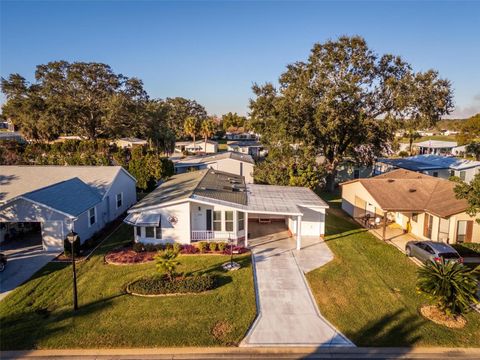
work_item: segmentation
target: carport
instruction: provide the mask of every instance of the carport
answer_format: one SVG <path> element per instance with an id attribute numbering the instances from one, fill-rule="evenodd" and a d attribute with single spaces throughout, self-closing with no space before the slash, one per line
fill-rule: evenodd
<path id="1" fill-rule="evenodd" d="M 245 244 L 248 245 L 248 238 L 251 233 L 248 229 L 248 224 L 255 222 L 255 226 L 261 227 L 263 226 L 273 228 L 271 224 L 283 223 L 288 231 L 295 237 L 297 250 L 300 250 L 302 246 L 302 236 L 316 237 L 320 238 L 324 235 L 325 223 L 325 213 L 328 205 L 309 189 L 301 187 L 288 187 L 267 185 L 247 184 L 248 200 L 248 205 L 246 210 L 247 226 L 245 240 Z M 257 233 L 268 233 L 269 229 L 262 230 L 257 228 Z M 277 227 L 278 232 L 282 230 Z"/>

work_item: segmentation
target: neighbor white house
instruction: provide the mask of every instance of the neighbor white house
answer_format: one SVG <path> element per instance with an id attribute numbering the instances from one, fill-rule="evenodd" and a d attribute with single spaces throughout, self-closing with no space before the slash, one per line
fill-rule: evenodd
<path id="1" fill-rule="evenodd" d="M 260 142 L 256 141 L 236 141 L 232 142 L 228 142 L 227 147 L 228 151 L 232 151 L 250 155 L 255 158 L 257 158 L 265 155 L 264 147 Z"/>
<path id="2" fill-rule="evenodd" d="M 218 153 L 218 142 L 211 140 L 207 140 L 207 143 L 203 140 L 198 140 L 193 143 L 193 141 L 181 141 L 175 142 L 175 152 L 183 153 L 182 152 L 196 153 L 200 152 L 205 153 Z"/>
<path id="3" fill-rule="evenodd" d="M 133 137 L 127 137 L 125 138 L 121 138 L 115 141 L 115 143 L 118 147 L 125 148 L 132 148 L 138 146 L 143 146 L 148 144 L 146 140 L 141 139 Z"/>
<path id="4" fill-rule="evenodd" d="M 122 214 L 132 205 L 136 202 L 136 179 L 120 166 L 0 166 L 0 241 L 12 236 L 10 230 L 20 223 L 39 223 L 41 231 L 38 235 L 45 251 L 58 251 L 63 249 L 63 241 L 70 230 L 77 232 L 82 243 L 104 227 L 108 223 L 114 220 Z"/>
<path id="5" fill-rule="evenodd" d="M 267 226 L 272 222 L 282 222 L 296 240 L 297 249 L 301 248 L 302 237 L 308 236 L 319 237 L 324 236 L 325 226 L 325 212 L 328 205 L 309 189 L 300 187 L 293 187 L 246 184 L 242 176 L 210 169 L 205 169 L 176 175 L 166 181 L 134 206 L 128 210 L 129 215 L 124 221 L 133 226 L 134 238 L 136 242 L 153 243 L 177 242 L 183 244 L 188 244 L 200 241 L 219 240 L 226 242 L 229 238 L 238 244 L 248 245 L 249 237 L 249 222 L 261 226 Z"/>
<path id="6" fill-rule="evenodd" d="M 253 159 L 250 155 L 236 152 L 224 152 L 216 154 L 193 156 L 173 160 L 175 168 L 175 173 L 177 174 L 209 168 L 242 176 L 244 177 L 246 183 L 253 183 L 253 174 L 255 163 Z"/>
<path id="7" fill-rule="evenodd" d="M 428 140 L 416 143 L 415 142 L 415 147 L 419 149 L 419 154 L 447 155 L 452 154 L 452 150 L 458 146 L 457 142 L 448 141 L 432 140 Z"/>

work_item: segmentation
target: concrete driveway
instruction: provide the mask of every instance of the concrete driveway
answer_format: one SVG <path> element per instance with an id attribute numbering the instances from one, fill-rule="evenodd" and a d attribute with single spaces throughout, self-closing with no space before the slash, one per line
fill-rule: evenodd
<path id="1" fill-rule="evenodd" d="M 304 271 L 309 271 L 322 265 L 331 260 L 333 256 L 325 243 L 317 239 L 302 238 L 303 249 L 299 251 L 295 250 L 295 242 L 284 229 L 274 232 L 270 231 L 265 235 L 251 240 L 250 244 L 252 248 L 254 260 L 258 310 L 258 316 L 242 343 L 242 346 L 313 346 L 318 347 L 341 346 L 355 346 L 341 334 L 320 314 L 304 275 Z M 259 229 L 251 229 L 249 224 L 249 231 L 255 232 Z"/>
<path id="2" fill-rule="evenodd" d="M 7 244 L 1 244 L 0 251 L 7 256 L 7 265 L 4 271 L 0 275 L 0 300 L 6 297 L 14 289 L 26 281 L 36 272 L 60 254 L 60 252 L 45 252 L 39 243 L 37 238 L 33 237 L 17 241 L 12 241 Z"/>

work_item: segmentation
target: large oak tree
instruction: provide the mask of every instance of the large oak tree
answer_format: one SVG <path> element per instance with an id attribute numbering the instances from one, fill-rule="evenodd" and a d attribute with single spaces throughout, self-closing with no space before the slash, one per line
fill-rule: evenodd
<path id="1" fill-rule="evenodd" d="M 347 158 L 366 163 L 373 161 L 374 157 L 384 154 L 393 138 L 396 122 L 405 121 L 433 124 L 453 109 L 450 81 L 440 78 L 436 71 L 414 72 L 409 65 L 398 56 L 387 54 L 380 56 L 374 53 L 362 37 L 344 37 L 334 41 L 315 44 L 307 60 L 288 65 L 286 71 L 280 76 L 278 90 L 271 82 L 261 86 L 255 84 L 252 89 L 256 97 L 250 103 L 252 125 L 262 136 L 262 141 L 271 147 L 284 147 L 290 144 L 300 144 L 306 153 L 312 156 L 323 155 L 326 174 L 327 189 L 333 190 L 338 165 Z"/>

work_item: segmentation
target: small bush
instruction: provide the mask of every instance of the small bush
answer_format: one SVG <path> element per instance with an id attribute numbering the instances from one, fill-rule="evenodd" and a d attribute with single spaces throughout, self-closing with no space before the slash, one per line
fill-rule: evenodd
<path id="1" fill-rule="evenodd" d="M 180 253 L 182 249 L 182 245 L 178 243 L 174 243 L 173 246 L 173 251 L 177 253 Z"/>
<path id="2" fill-rule="evenodd" d="M 226 248 L 226 245 L 228 245 L 224 242 L 219 242 L 218 245 L 218 249 L 220 252 L 224 252 Z"/>
<path id="3" fill-rule="evenodd" d="M 182 293 L 198 293 L 210 290 L 214 288 L 216 283 L 215 277 L 210 275 L 196 275 L 194 276 L 184 277 L 171 280 L 164 276 L 159 276 L 140 279 L 132 283 L 128 287 L 128 291 L 144 295 L 156 295 Z"/>
<path id="4" fill-rule="evenodd" d="M 480 243 L 460 243 L 458 244 L 453 244 L 452 247 L 454 247 L 461 256 L 480 256 Z"/>
<path id="5" fill-rule="evenodd" d="M 232 248 L 233 254 L 242 254 L 247 252 L 248 250 L 247 248 L 240 246 L 233 246 L 233 250 Z M 229 255 L 230 255 L 231 249 L 231 247 L 229 246 L 225 248 L 224 253 L 224 254 Z"/>
<path id="6" fill-rule="evenodd" d="M 65 237 L 64 242 L 64 255 L 70 257 L 71 255 L 72 245 Z M 80 254 L 80 250 L 81 246 L 80 242 L 80 238 L 78 238 L 73 244 L 73 248 L 75 256 L 79 256 Z"/>
<path id="7" fill-rule="evenodd" d="M 145 250 L 145 248 L 143 243 L 137 242 L 138 243 L 134 243 L 132 247 L 132 250 L 138 253 L 146 251 Z"/>
<path id="8" fill-rule="evenodd" d="M 408 157 L 409 155 L 410 154 L 406 151 L 400 151 L 398 154 L 399 156 L 403 158 L 404 157 Z"/>
<path id="9" fill-rule="evenodd" d="M 145 251 L 149 252 L 153 252 L 162 251 L 166 249 L 165 245 L 161 244 L 144 244 Z"/>
<path id="10" fill-rule="evenodd" d="M 168 251 L 173 251 L 174 249 L 173 244 L 169 243 L 167 243 L 164 247 L 165 250 Z"/>
<path id="11" fill-rule="evenodd" d="M 197 246 L 199 251 L 202 253 L 205 253 L 207 247 L 207 243 L 202 241 L 203 242 L 199 242 Z"/>
<path id="12" fill-rule="evenodd" d="M 209 245 L 209 249 L 211 252 L 215 252 L 217 249 L 217 243 L 215 242 L 210 242 Z"/>
<path id="13" fill-rule="evenodd" d="M 194 254 L 198 252 L 198 248 L 193 245 L 189 244 L 185 245 L 183 245 L 182 248 L 181 253 L 184 254 Z"/>

